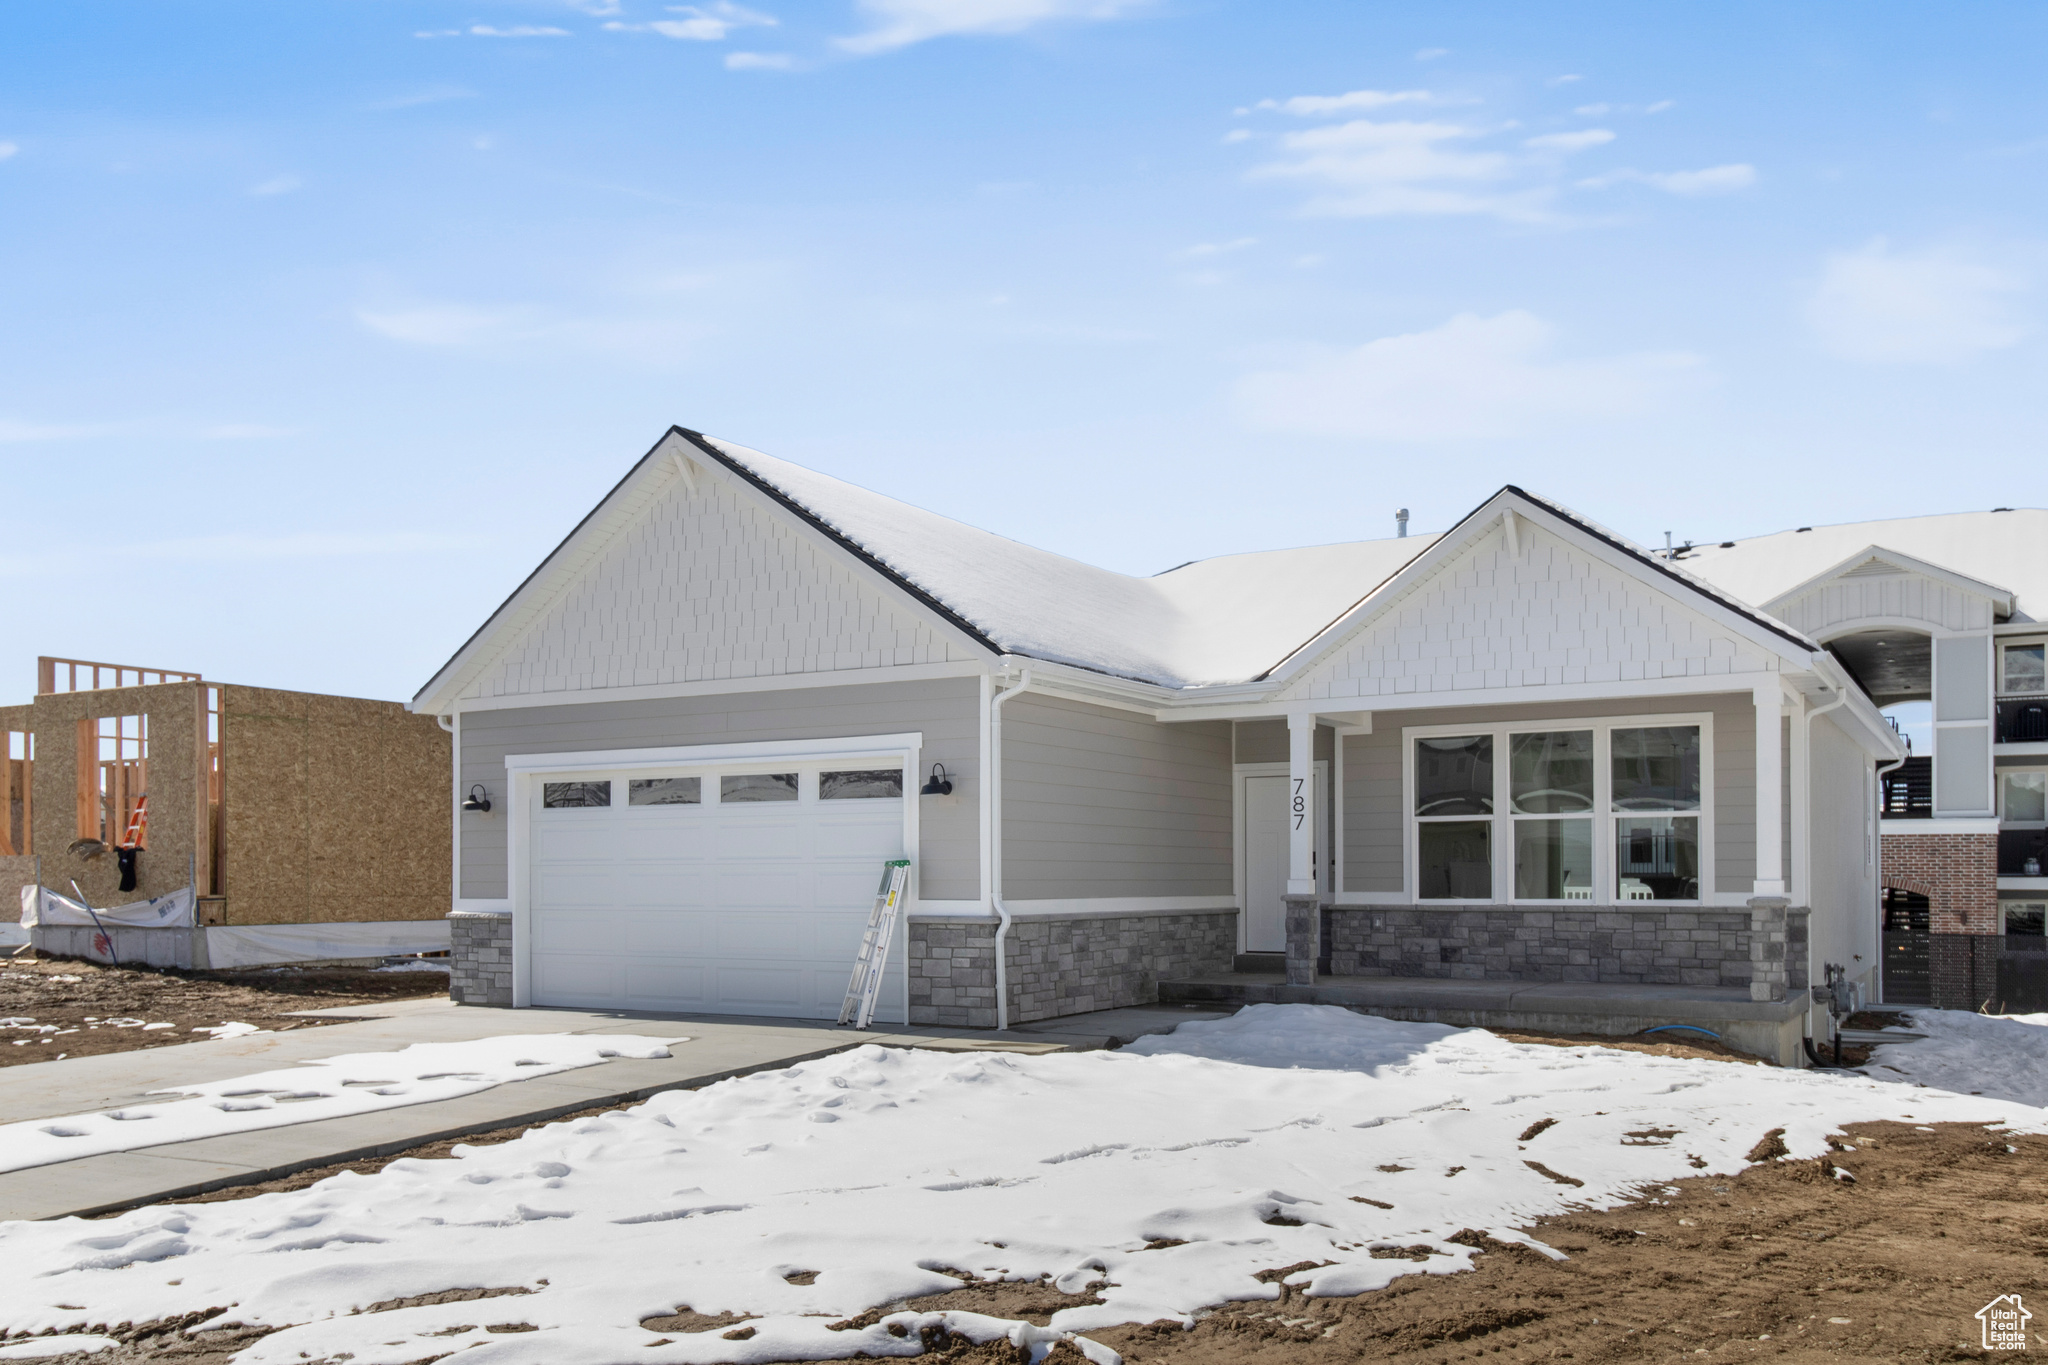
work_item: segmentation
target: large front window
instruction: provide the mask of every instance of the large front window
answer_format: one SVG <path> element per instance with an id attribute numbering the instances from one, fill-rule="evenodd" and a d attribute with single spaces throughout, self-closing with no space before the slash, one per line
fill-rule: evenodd
<path id="1" fill-rule="evenodd" d="M 1411 737 L 1411 810 L 1418 898 L 1436 900 L 1585 902 L 1696 901 L 1702 899 L 1705 723 L 1688 718 L 1686 723 L 1586 722 L 1541 728 L 1489 727 L 1465 733 L 1422 733 Z"/>

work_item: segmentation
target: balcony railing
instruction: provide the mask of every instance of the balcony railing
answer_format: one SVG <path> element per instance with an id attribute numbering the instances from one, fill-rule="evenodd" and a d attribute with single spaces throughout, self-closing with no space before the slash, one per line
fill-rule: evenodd
<path id="1" fill-rule="evenodd" d="M 2000 743 L 2029 743 L 2048 742 L 2048 696 L 1999 697 L 1996 702 L 1996 740 Z"/>
<path id="2" fill-rule="evenodd" d="M 1931 819 L 1933 814 L 1931 756 L 1908 757 L 1898 768 L 1884 774 L 1882 781 L 1880 812 L 1884 819 Z"/>

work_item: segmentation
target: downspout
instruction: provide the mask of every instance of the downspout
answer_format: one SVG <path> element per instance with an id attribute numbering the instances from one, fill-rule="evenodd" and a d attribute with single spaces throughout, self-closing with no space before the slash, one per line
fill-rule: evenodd
<path id="1" fill-rule="evenodd" d="M 996 694 L 990 702 L 988 772 L 990 827 L 989 832 L 991 904 L 999 919 L 994 939 L 996 1006 L 996 1026 L 999 1032 L 1008 1030 L 1006 941 L 1014 919 L 1003 898 L 1003 862 L 1001 760 L 1002 748 L 1001 708 L 1008 700 L 1031 687 L 1031 671 L 1026 667 L 1015 685 Z"/>
<path id="2" fill-rule="evenodd" d="M 1813 866 L 1811 829 L 1812 773 L 1811 745 L 1812 721 L 1846 704 L 1849 699 L 1848 683 L 1831 679 L 1835 683 L 1836 699 L 1822 706 L 1804 710 L 1801 724 L 1801 754 L 1806 779 L 1801 797 L 1808 809 L 1802 821 L 1805 847 L 1800 850 L 1801 891 L 1809 906 L 1809 927 L 1812 901 Z M 1814 1048 L 1812 1033 L 1813 1013 L 1810 981 L 1803 1010 L 1803 1048 L 1814 1067 L 1826 1067 Z M 1812 930 L 1808 927 L 1807 970 L 1811 976 L 1813 949 Z M 1839 1069 L 1840 1043 L 1836 1039 L 1837 1067 L 1827 1069 Z M 1878 851 L 1881 878 L 1881 842 Z"/>

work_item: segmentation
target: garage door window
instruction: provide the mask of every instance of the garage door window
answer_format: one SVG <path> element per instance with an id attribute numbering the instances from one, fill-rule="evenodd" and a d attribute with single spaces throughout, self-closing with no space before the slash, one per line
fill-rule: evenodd
<path id="1" fill-rule="evenodd" d="M 577 781 L 573 782 L 547 782 L 543 784 L 543 807 L 550 809 L 607 807 L 611 804 L 610 795 L 611 783 L 607 781 Z"/>
<path id="2" fill-rule="evenodd" d="M 821 800 L 881 798 L 900 798 L 903 794 L 902 769 L 828 771 L 820 774 L 819 795 Z"/>
<path id="3" fill-rule="evenodd" d="M 634 779 L 629 781 L 629 806 L 692 805 L 701 804 L 701 778 L 696 777 L 680 778 Z"/>
<path id="4" fill-rule="evenodd" d="M 767 774 L 724 775 L 720 780 L 720 801 L 724 804 L 751 802 L 794 802 L 798 800 L 798 776 L 794 773 L 773 773 Z"/>

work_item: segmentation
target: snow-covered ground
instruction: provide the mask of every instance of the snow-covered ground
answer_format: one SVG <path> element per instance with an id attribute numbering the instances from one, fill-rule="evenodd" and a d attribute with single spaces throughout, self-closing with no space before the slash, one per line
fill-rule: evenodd
<path id="1" fill-rule="evenodd" d="M 953 1315 L 955 1331 L 1035 1341 L 1121 1322 L 1182 1318 L 1211 1303 L 1278 1297 L 1257 1272 L 1311 1262 L 1286 1279 L 1318 1295 L 1354 1295 L 1410 1273 L 1455 1273 L 1473 1252 L 1448 1238 L 1469 1227 L 1510 1239 L 1532 1219 L 1583 1203 L 1607 1207 L 1678 1176 L 1739 1171 L 1750 1148 L 1776 1128 L 1795 1157 L 1821 1154 L 1826 1135 L 1856 1120 L 1964 1121 L 2048 1131 L 2048 1112 L 2011 1102 L 1862 1079 L 1589 1048 L 1516 1045 L 1484 1031 L 1386 1021 L 1324 1006 L 1258 1006 L 1114 1052 L 1029 1056 L 905 1051 L 874 1046 L 543 1129 L 445 1161 L 398 1161 L 375 1176 L 340 1175 L 305 1190 L 80 1221 L 0 1224 L 0 1263 L 42 1268 L 12 1285 L 0 1323 L 15 1332 L 154 1318 L 232 1302 L 234 1320 L 288 1326 L 241 1353 L 243 1365 L 351 1355 L 354 1365 L 394 1364 L 458 1350 L 478 1365 L 746 1361 L 917 1354 L 918 1336 L 829 1326 L 871 1305 L 958 1287 L 948 1269 L 1098 1292 L 1104 1302 L 1063 1310 L 1048 1333 L 995 1319 Z M 653 1334 L 636 1323 L 679 1308 L 752 1315 L 753 1336 Z M 373 1303 L 461 1288 L 526 1288 L 517 1297 L 360 1313 Z M 1424 1262 L 1372 1257 L 1374 1246 L 1431 1246 Z M 497 1323 L 532 1323 L 536 1332 L 488 1334 Z"/>
<path id="2" fill-rule="evenodd" d="M 686 1040 L 620 1035 L 516 1035 L 453 1043 L 417 1044 L 395 1051 L 338 1055 L 277 1070 L 196 1085 L 179 1085 L 156 1093 L 190 1095 L 194 1098 L 88 1114 L 0 1125 L 0 1172 L 112 1152 L 331 1118 L 461 1096 L 503 1084 L 597 1064 L 615 1057 L 652 1058 L 669 1057 L 668 1044 Z M 255 1032 L 246 1024 L 220 1027 Z"/>
<path id="3" fill-rule="evenodd" d="M 1871 1076 L 1964 1093 L 2016 1100 L 2029 1105 L 2048 1107 L 2048 1014 L 1992 1016 L 1960 1011 L 1915 1009 L 1908 1011 L 1907 1031 L 1927 1035 L 1923 1040 L 1882 1045 L 1874 1050 L 1864 1070 Z"/>

